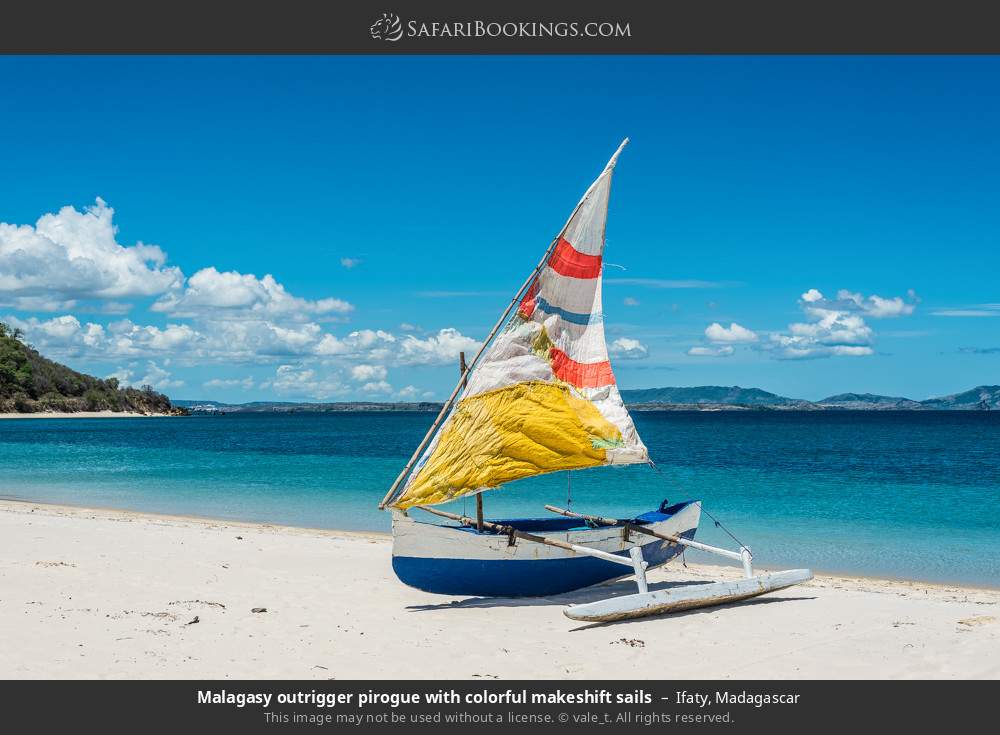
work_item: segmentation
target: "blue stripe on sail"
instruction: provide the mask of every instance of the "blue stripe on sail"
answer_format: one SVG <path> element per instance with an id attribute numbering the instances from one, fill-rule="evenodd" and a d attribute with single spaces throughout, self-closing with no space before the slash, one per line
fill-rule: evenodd
<path id="1" fill-rule="evenodd" d="M 539 295 L 536 303 L 538 308 L 547 313 L 557 315 L 569 322 L 582 325 L 598 322 L 602 320 L 602 315 L 598 313 L 583 314 L 569 311 L 552 305 Z"/>

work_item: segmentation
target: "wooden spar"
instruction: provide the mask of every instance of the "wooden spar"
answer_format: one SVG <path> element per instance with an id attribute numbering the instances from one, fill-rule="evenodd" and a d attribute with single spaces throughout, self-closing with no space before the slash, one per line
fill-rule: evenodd
<path id="1" fill-rule="evenodd" d="M 630 532 L 635 532 L 651 536 L 673 543 L 719 555 L 739 561 L 743 564 L 746 577 L 752 576 L 752 569 L 750 562 L 752 556 L 748 547 L 741 547 L 741 551 L 737 552 L 712 546 L 679 536 L 661 533 L 631 522 L 581 514 L 546 504 L 546 509 L 552 512 L 569 517 L 579 518 L 603 525 L 610 525 L 615 526 L 622 522 L 625 529 Z"/>
<path id="2" fill-rule="evenodd" d="M 568 517 L 578 518 L 602 525 L 615 526 L 622 524 L 630 531 L 634 531 L 669 541 L 675 544 L 682 543 L 687 540 L 677 536 L 656 532 L 642 526 L 634 524 L 628 521 L 623 521 L 608 518 L 577 513 L 550 505 L 545 505 L 545 510 Z"/>
<path id="3" fill-rule="evenodd" d="M 606 518 L 598 516 L 590 516 L 577 513 L 550 505 L 544 505 L 545 509 L 551 512 L 562 515 L 567 517 L 578 518 L 591 521 L 603 525 L 618 525 L 619 520 Z"/>
<path id="4" fill-rule="evenodd" d="M 515 529 L 509 526 L 483 521 L 484 528 L 503 535 L 512 536 L 527 541 L 551 546 L 575 553 L 585 554 L 626 566 L 635 568 L 638 576 L 640 570 L 645 570 L 646 562 L 633 556 L 625 557 L 586 547 L 532 534 Z M 468 526 L 476 526 L 476 521 L 471 518 L 426 506 L 414 506 L 419 509 L 426 512 L 456 521 Z"/>
<path id="5" fill-rule="evenodd" d="M 545 265 L 558 242 L 565 232 L 573 218 L 589 197 L 594 187 L 608 169 L 613 168 L 619 155 L 630 139 L 625 138 L 604 169 L 587 190 L 557 235 L 550 244 L 541 260 L 518 290 L 478 350 L 426 434 L 409 460 L 379 504 L 379 510 L 383 509 L 394 497 L 398 488 L 434 435 L 442 421 L 447 414 L 466 381 L 467 375 L 476 365 L 479 359 L 524 293 Z"/>

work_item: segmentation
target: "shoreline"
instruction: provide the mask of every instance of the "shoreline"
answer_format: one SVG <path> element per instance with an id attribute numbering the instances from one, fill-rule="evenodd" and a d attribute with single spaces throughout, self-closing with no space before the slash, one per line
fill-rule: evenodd
<path id="1" fill-rule="evenodd" d="M 169 417 L 173 414 L 146 414 L 135 412 L 115 412 L 108 410 L 101 411 L 63 412 L 8 413 L 0 413 L 0 420 L 33 419 L 71 419 L 104 418 L 150 418 Z"/>
<path id="2" fill-rule="evenodd" d="M 11 497 L 0 494 L 0 513 L 23 506 L 33 505 L 70 516 L 91 516 L 95 514 L 103 514 L 109 517 L 120 516 L 120 520 L 160 522 L 165 521 L 201 524 L 210 527 L 217 527 L 221 525 L 243 528 L 249 530 L 272 530 L 296 534 L 311 534 L 333 538 L 344 537 L 391 541 L 392 536 L 390 532 L 371 530 L 355 530 L 293 525 L 260 521 L 234 519 L 188 514 L 159 513 L 93 505 L 76 505 Z M 836 580 L 849 580 L 874 584 L 917 586 L 944 590 L 962 589 L 977 592 L 1000 592 L 1000 583 L 995 585 L 901 577 L 889 577 L 841 571 L 811 568 L 817 578 Z M 740 565 L 715 562 L 713 556 L 706 561 L 701 559 L 689 565 L 701 568 L 738 569 Z M 776 571 L 773 567 L 761 566 L 756 568 L 760 571 Z M 668 564 L 665 569 L 669 570 L 673 567 Z M 15 507 L 7 509 L 7 503 Z"/>
<path id="3" fill-rule="evenodd" d="M 562 615 L 564 606 L 634 592 L 635 584 L 627 579 L 548 598 L 477 598 L 431 594 L 402 585 L 391 570 L 391 542 L 383 535 L 80 508 L 23 501 L 0 501 L 0 537 L 7 542 L 0 560 L 0 627 L 6 642 L 0 649 L 0 678 L 17 679 L 582 679 L 849 679 L 868 678 L 1000 679 L 1000 591 L 822 575 L 807 583 L 744 602 L 613 624 L 581 625 Z M 651 589 L 741 577 L 741 569 L 690 563 L 653 570 L 648 578 Z"/>

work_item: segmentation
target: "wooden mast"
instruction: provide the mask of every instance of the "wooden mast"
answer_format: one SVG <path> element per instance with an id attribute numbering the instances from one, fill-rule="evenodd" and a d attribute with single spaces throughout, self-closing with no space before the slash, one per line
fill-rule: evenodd
<path id="1" fill-rule="evenodd" d="M 483 530 L 483 503 L 482 492 L 475 494 L 476 506 L 476 525 L 477 531 L 481 533 Z M 460 375 L 462 376 L 461 385 L 463 391 L 467 385 L 467 366 L 465 356 L 465 352 L 461 351 L 459 356 L 460 360 Z"/>
<path id="2" fill-rule="evenodd" d="M 613 169 L 620 154 L 630 140 L 626 137 L 610 159 L 602 172 L 586 191 L 555 238 L 551 242 L 544 255 L 532 272 L 517 291 L 506 308 L 497 321 L 468 366 L 467 371 L 473 369 L 484 352 L 524 293 L 541 271 L 571 222 L 592 192 L 594 187 L 608 169 Z M 428 431 L 379 504 L 379 510 L 383 509 L 395 496 L 397 490 L 427 446 L 454 403 L 465 382 L 464 373 Z"/>

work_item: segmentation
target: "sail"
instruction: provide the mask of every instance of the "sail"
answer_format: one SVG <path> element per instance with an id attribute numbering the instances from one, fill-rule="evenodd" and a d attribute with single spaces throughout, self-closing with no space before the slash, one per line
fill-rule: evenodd
<path id="1" fill-rule="evenodd" d="M 475 365 L 453 409 L 434 436 L 398 494 L 389 503 L 396 508 L 438 504 L 516 480 L 555 471 L 647 462 L 649 457 L 618 392 L 605 341 L 601 295 L 605 228 L 611 182 L 620 147 L 599 177 L 586 192 L 532 280 L 507 324 Z"/>

